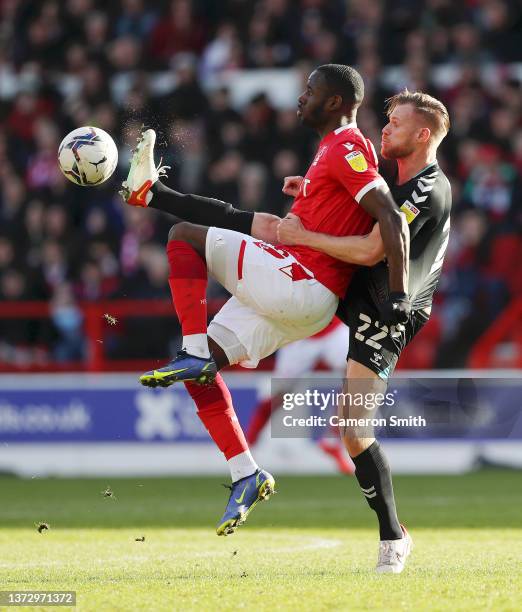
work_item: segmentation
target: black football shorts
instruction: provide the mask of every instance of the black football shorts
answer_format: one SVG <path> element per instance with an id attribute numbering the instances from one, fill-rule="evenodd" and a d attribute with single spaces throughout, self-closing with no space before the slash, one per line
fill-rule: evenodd
<path id="1" fill-rule="evenodd" d="M 350 328 L 350 340 L 347 360 L 351 359 L 367 367 L 377 374 L 381 379 L 388 379 L 392 374 L 402 351 L 429 319 L 424 314 L 418 311 L 412 311 L 408 322 L 401 326 L 387 326 L 379 322 L 379 313 L 373 301 L 367 296 L 352 295 L 349 299 L 340 302 L 337 315 Z"/>

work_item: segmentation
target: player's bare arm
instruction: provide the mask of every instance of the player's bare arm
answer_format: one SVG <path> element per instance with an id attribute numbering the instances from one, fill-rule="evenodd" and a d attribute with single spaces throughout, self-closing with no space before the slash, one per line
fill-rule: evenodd
<path id="1" fill-rule="evenodd" d="M 277 235 L 277 230 L 278 226 L 281 221 L 281 218 L 272 214 L 260 212 L 256 212 L 252 220 L 251 233 L 252 237 L 262 240 L 269 243 L 275 244 L 278 242 Z"/>
<path id="2" fill-rule="evenodd" d="M 409 245 L 409 229 L 405 217 L 398 209 L 387 187 L 381 186 L 369 191 L 360 201 L 361 206 L 378 221 L 384 249 L 387 255 L 389 274 L 389 285 L 391 293 L 407 293 L 408 285 Z"/>
<path id="3" fill-rule="evenodd" d="M 278 241 L 283 244 L 292 245 L 304 245 L 325 253 L 344 262 L 367 266 L 373 266 L 384 258 L 384 248 L 378 223 L 373 226 L 371 233 L 361 236 L 335 236 L 306 230 L 298 216 L 289 213 L 278 225 Z"/>

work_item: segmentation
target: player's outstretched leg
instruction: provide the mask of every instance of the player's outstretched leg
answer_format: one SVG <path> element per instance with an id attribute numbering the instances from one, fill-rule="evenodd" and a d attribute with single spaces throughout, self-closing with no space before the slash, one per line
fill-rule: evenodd
<path id="1" fill-rule="evenodd" d="M 206 237 L 206 228 L 182 223 L 175 227 L 176 231 L 169 234 L 167 252 L 170 268 L 169 283 L 178 317 L 181 323 L 183 335 L 183 347 L 174 360 L 162 367 L 145 373 L 140 377 L 140 381 L 144 386 L 155 387 L 159 386 L 166 387 L 178 381 L 194 381 L 202 384 L 210 382 L 215 378 L 217 367 L 208 350 L 206 294 L 207 280 L 207 270 L 204 258 L 204 246 L 199 253 L 189 239 L 195 240 L 195 244 L 204 245 Z M 156 137 L 154 130 L 149 129 L 143 132 L 131 160 L 130 170 L 121 192 L 124 199 L 130 205 L 146 207 L 152 198 L 151 188 L 166 171 L 167 166 L 154 166 L 154 148 Z M 182 235 L 184 230 L 188 236 Z"/>

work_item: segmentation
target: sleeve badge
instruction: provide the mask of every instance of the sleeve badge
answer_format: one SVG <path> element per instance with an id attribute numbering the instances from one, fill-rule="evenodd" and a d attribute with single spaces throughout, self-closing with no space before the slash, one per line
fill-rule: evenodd
<path id="1" fill-rule="evenodd" d="M 344 156 L 345 159 L 354 171 L 360 173 L 364 172 L 368 169 L 368 165 L 366 159 L 363 154 L 359 151 L 354 151 Z"/>
<path id="2" fill-rule="evenodd" d="M 399 209 L 405 214 L 408 225 L 419 215 L 420 211 L 418 208 L 407 200 L 406 200 Z"/>

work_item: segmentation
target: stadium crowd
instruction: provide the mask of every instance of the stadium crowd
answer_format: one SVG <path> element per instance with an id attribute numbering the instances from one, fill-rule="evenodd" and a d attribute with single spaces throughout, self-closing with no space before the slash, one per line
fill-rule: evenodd
<path id="1" fill-rule="evenodd" d="M 429 92 L 444 101 L 449 110 L 453 128 L 441 147 L 439 161 L 452 182 L 454 202 L 451 240 L 433 314 L 431 348 L 423 366 L 464 367 L 471 345 L 514 297 L 522 295 L 522 278 L 518 267 L 522 258 L 522 87 L 522 5 L 514 0 L 228 0 L 116 1 L 109 3 L 93 0 L 0 0 L 0 301 L 50 300 L 53 324 L 0 319 L 0 361 L 37 360 L 35 349 L 58 360 L 81 359 L 84 352 L 82 315 L 77 302 L 116 297 L 169 297 L 164 246 L 170 222 L 162 214 L 124 206 L 117 192 L 126 171 L 132 145 L 143 124 L 156 128 L 165 162 L 173 166 L 167 182 L 181 190 L 215 196 L 245 208 L 284 214 L 291 202 L 281 192 L 283 176 L 304 173 L 317 143 L 314 135 L 298 125 L 294 108 L 276 108 L 259 83 L 259 91 L 243 107 L 234 107 L 222 77 L 243 69 L 295 68 L 304 77 L 317 65 L 334 61 L 357 66 L 366 81 L 366 98 L 359 114 L 359 125 L 377 146 L 384 121 L 384 100 L 404 87 Z M 95 189 L 80 188 L 66 181 L 55 163 L 58 146 L 65 133 L 83 124 L 105 128 L 120 146 L 120 165 L 113 179 Z M 165 356 L 170 350 L 163 322 L 148 320 L 147 324 L 130 325 L 107 347 L 115 356 Z"/>

